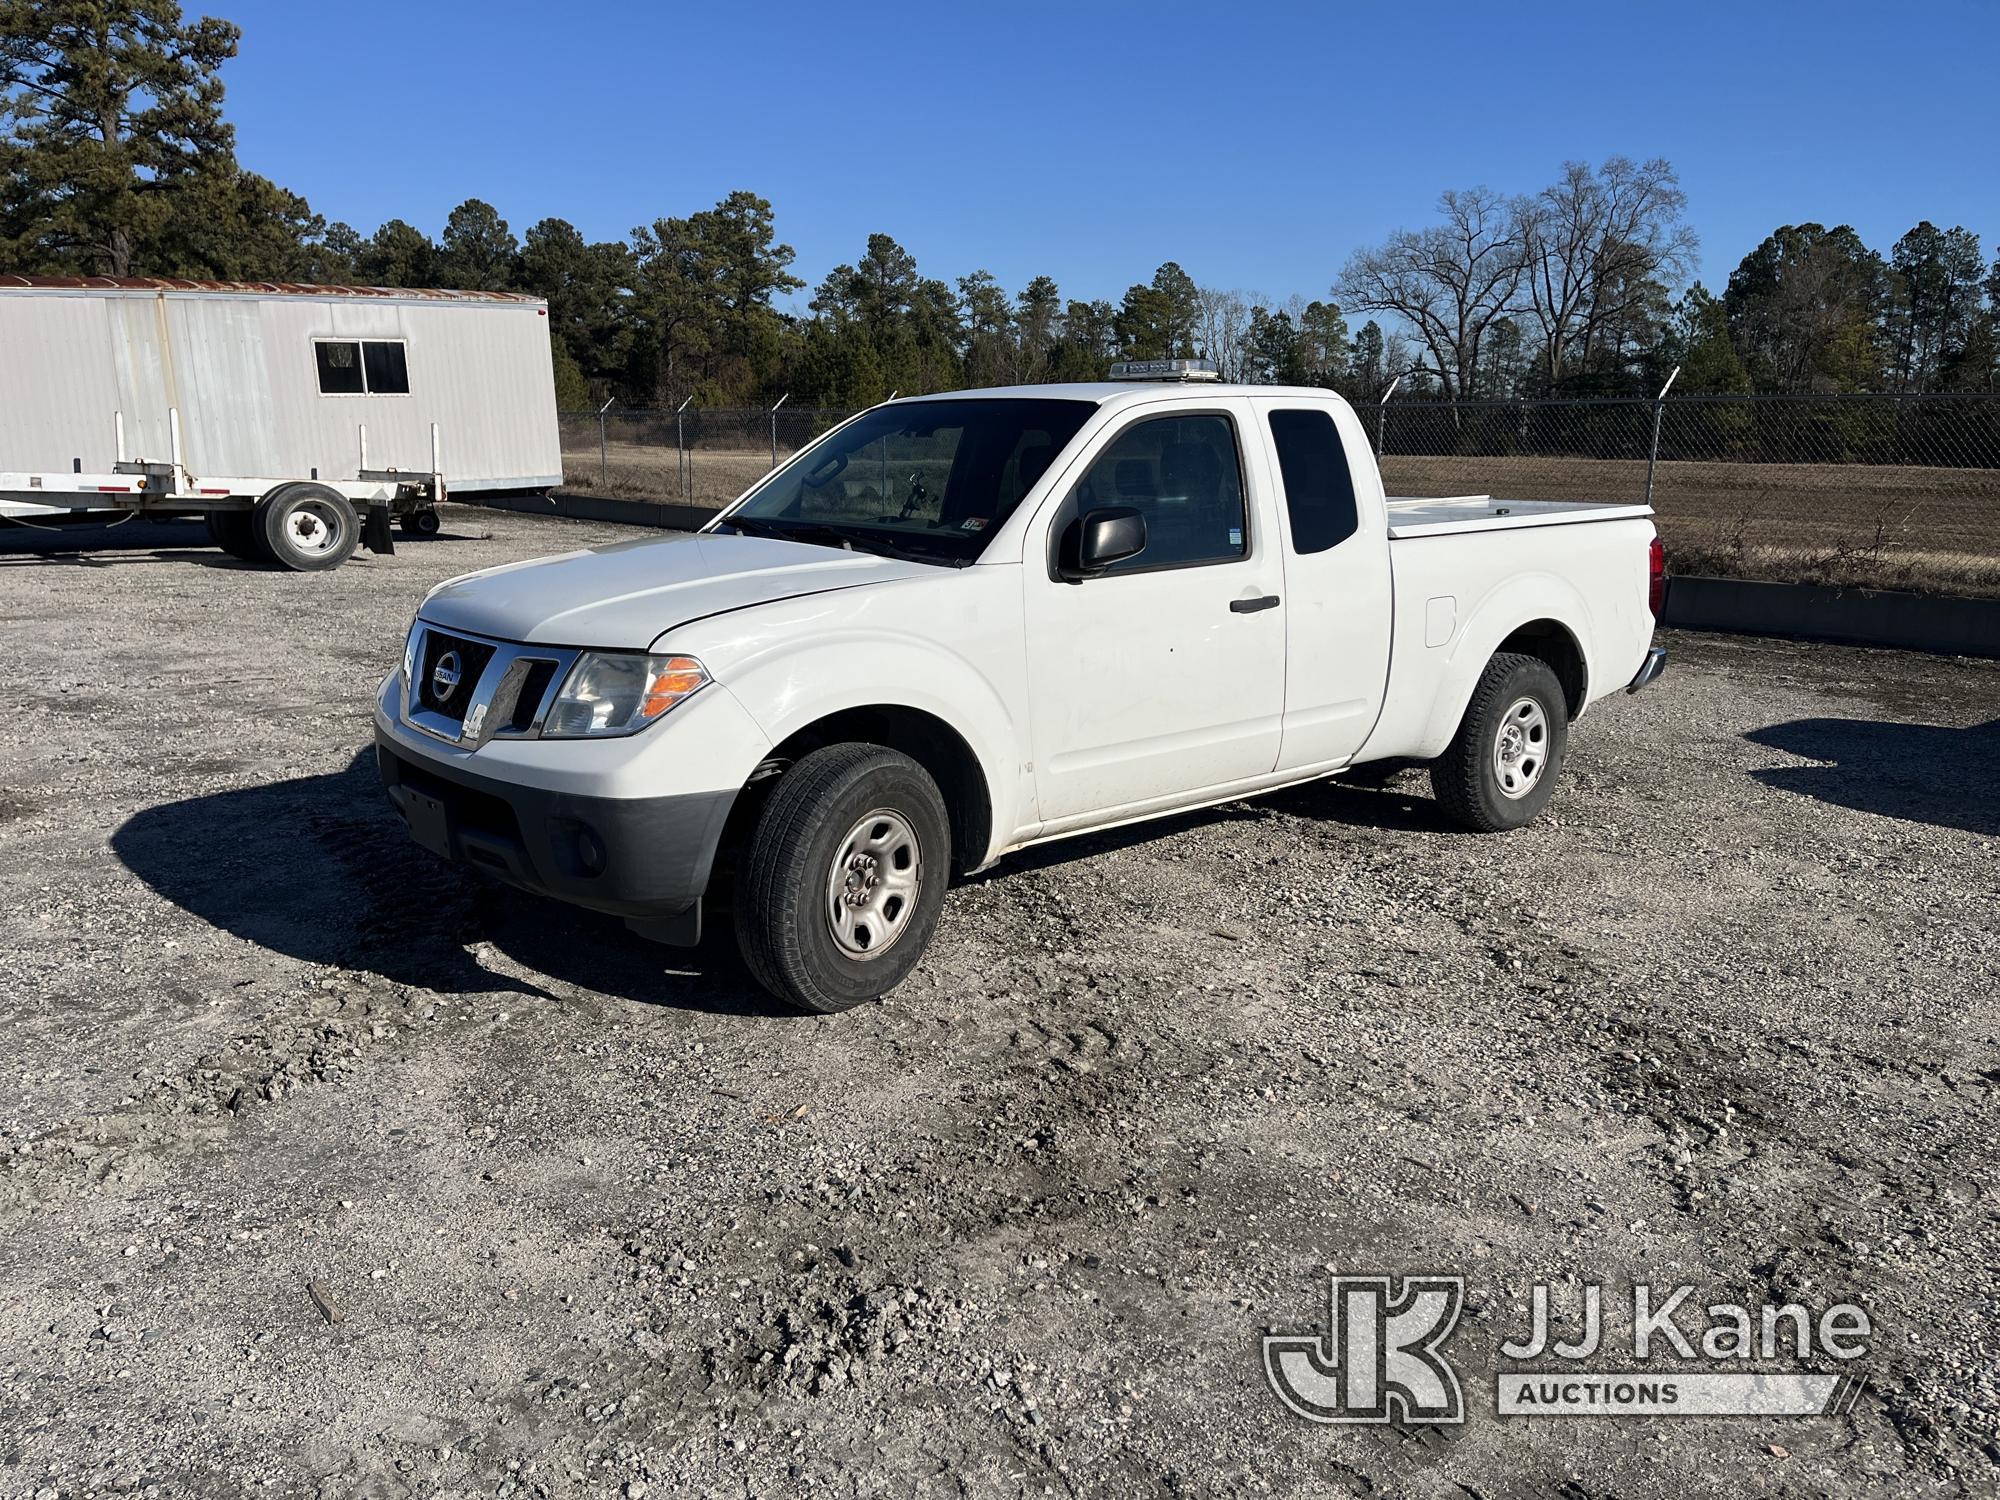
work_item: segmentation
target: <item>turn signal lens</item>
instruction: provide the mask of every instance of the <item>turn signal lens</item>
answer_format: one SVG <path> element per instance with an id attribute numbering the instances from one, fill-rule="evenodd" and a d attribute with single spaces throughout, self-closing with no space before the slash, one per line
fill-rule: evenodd
<path id="1" fill-rule="evenodd" d="M 544 738 L 603 737 L 631 734 L 645 727 L 712 681 L 699 661 L 689 656 L 661 656 L 634 653 L 586 652 L 578 657 L 549 711 L 543 730 Z"/>
<path id="2" fill-rule="evenodd" d="M 701 664 L 692 657 L 674 656 L 663 659 L 648 658 L 653 670 L 651 684 L 639 707 L 639 717 L 648 720 L 657 717 L 706 684 L 709 679 Z"/>

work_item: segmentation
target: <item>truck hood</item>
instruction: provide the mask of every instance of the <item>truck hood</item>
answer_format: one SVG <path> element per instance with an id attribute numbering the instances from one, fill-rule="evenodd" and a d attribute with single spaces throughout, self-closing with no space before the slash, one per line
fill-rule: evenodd
<path id="1" fill-rule="evenodd" d="M 450 580 L 432 592 L 421 607 L 421 618 L 438 626 L 514 642 L 620 649 L 646 649 L 665 631 L 694 620 L 768 602 L 936 573 L 935 567 L 867 553 L 743 535 L 696 534 L 638 540 L 497 567 Z"/>

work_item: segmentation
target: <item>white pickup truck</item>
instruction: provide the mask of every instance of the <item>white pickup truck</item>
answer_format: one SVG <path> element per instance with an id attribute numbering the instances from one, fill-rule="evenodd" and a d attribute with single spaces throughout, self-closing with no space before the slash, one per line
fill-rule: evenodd
<path id="1" fill-rule="evenodd" d="M 930 941 L 950 879 L 1033 843 L 1255 794 L 1387 758 L 1427 760 L 1442 811 L 1471 830 L 1524 825 L 1550 798 L 1572 723 L 1594 699 L 1652 681 L 1665 659 L 1651 643 L 1665 572 L 1649 509 L 1640 505 L 1386 499 L 1363 427 L 1343 399 L 1324 390 L 1226 386 L 1171 364 L 1115 383 L 980 390 L 889 402 L 858 415 L 798 453 L 697 534 L 649 538 L 496 568 L 443 583 L 424 600 L 375 712 L 379 767 L 390 796 L 420 843 L 533 891 L 619 916 L 648 937 L 694 943 L 706 909 L 726 908 L 752 974 L 781 999 L 826 1012 L 884 994 L 911 971 Z"/>

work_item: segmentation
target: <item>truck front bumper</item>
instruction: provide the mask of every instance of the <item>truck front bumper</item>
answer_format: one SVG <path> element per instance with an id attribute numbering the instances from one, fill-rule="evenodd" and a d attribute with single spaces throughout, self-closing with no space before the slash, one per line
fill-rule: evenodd
<path id="1" fill-rule="evenodd" d="M 642 934 L 663 941 L 693 943 L 699 936 L 700 911 L 724 828 L 744 780 L 768 749 L 768 741 L 728 693 L 713 685 L 675 713 L 682 721 L 631 737 L 601 741 L 494 741 L 475 753 L 436 740 L 402 721 L 400 670 L 378 692 L 374 725 L 377 764 L 386 793 L 417 842 L 436 853 L 536 893 L 622 918 Z"/>
<path id="2" fill-rule="evenodd" d="M 645 798 L 596 798 L 514 784 L 414 756 L 378 729 L 375 755 L 386 792 L 417 842 L 443 857 L 489 873 L 523 889 L 623 918 L 651 936 L 692 943 L 699 937 L 699 905 L 734 796 L 716 791 Z"/>
<path id="3" fill-rule="evenodd" d="M 1667 653 L 1664 647 L 1653 646 L 1649 649 L 1644 662 L 1626 689 L 1627 693 L 1635 693 L 1649 685 L 1661 676 L 1667 666 Z"/>

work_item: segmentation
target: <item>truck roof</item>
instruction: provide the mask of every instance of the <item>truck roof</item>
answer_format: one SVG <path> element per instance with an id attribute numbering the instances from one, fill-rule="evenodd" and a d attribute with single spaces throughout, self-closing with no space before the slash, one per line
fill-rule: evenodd
<path id="1" fill-rule="evenodd" d="M 0 292 L 137 293 L 213 294 L 241 297 L 280 296 L 331 299 L 396 300 L 517 304 L 541 304 L 545 299 L 523 293 L 453 289 L 334 285 L 281 282 L 239 282 L 166 277 L 48 276 L 0 274 Z"/>
<path id="2" fill-rule="evenodd" d="M 1218 396 L 1248 396 L 1343 401 L 1336 392 L 1320 387 L 1233 384 L 1210 381 L 1129 380 L 1080 383 L 1061 383 L 966 389 L 899 398 L 894 404 L 927 401 L 982 398 L 1080 400 L 1102 405 L 1125 398 L 1129 405 L 1173 395 L 1192 401 L 1211 400 Z"/>

